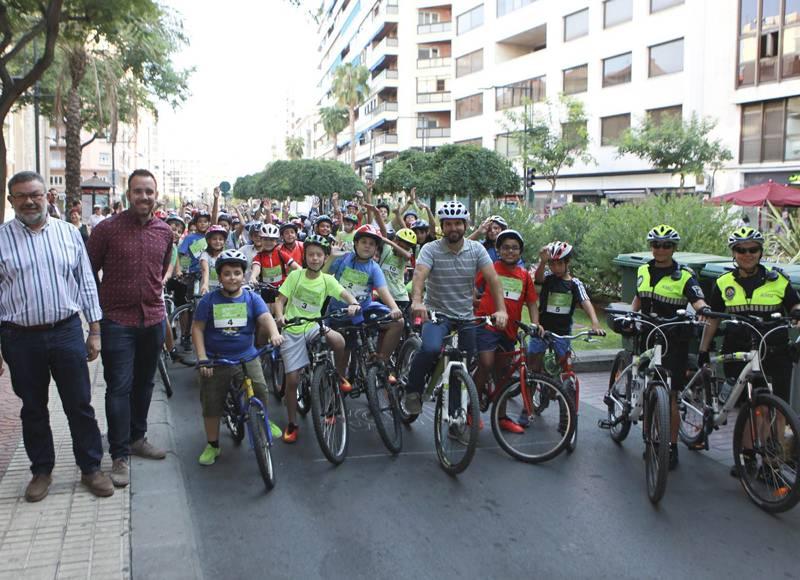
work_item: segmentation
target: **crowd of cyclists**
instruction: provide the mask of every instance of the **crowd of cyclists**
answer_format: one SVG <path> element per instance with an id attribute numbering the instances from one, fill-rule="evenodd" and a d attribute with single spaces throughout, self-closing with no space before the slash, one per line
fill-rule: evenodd
<path id="1" fill-rule="evenodd" d="M 299 434 L 297 389 L 301 371 L 309 364 L 307 348 L 323 328 L 335 358 L 339 392 L 346 395 L 352 391 L 351 361 L 354 345 L 349 329 L 369 318 L 384 317 L 375 358 L 388 366 L 387 383 L 401 387 L 403 412 L 414 416 L 422 411 L 423 389 L 441 354 L 444 337 L 457 330 L 459 347 L 473 363 L 474 379 L 479 394 L 497 375 L 498 353 L 514 350 L 520 323 L 526 314 L 534 330 L 527 343 L 528 369 L 541 374 L 544 354 L 552 342 L 558 362 L 566 361 L 571 349 L 570 340 L 554 337 L 570 335 L 576 308 L 584 309 L 594 335 L 605 334 L 585 287 L 569 270 L 576 253 L 569 241 L 554 241 L 539 250 L 537 263 L 525 264 L 522 259 L 526 240 L 500 216 L 492 215 L 471 232 L 468 208 L 456 201 L 442 202 L 435 212 L 417 199 L 413 189 L 404 205 L 395 208 L 359 194 L 345 203 L 334 193 L 329 214 L 320 213 L 318 200 L 308 213 L 291 213 L 289 202 L 221 208 L 218 190 L 211 211 L 184 207 L 178 212 L 156 214 L 172 227 L 176 249 L 164 284 L 178 306 L 192 297 L 199 300 L 192 319 L 181 322 L 192 330 L 181 333 L 182 344 L 170 345 L 173 358 L 197 365 L 207 440 L 199 463 L 212 465 L 220 453 L 219 424 L 230 374 L 212 366 L 214 358 L 241 359 L 254 354 L 257 345 L 268 343 L 279 350 L 285 374 L 281 388 L 288 413 L 285 428 L 272 427 L 285 443 L 295 443 Z M 641 242 L 652 250 L 653 259 L 639 268 L 632 309 L 661 320 L 694 313 L 705 325 L 696 362 L 707 365 L 719 319 L 709 315 L 715 312 L 755 316 L 766 323 L 777 313 L 788 315 L 800 308 L 800 298 L 782 271 L 762 264 L 764 237 L 747 225 L 728 234 L 734 267 L 715 282 L 709 297 L 704 294 L 696 274 L 673 258 L 682 238 L 674 228 L 663 224 L 654 226 Z M 662 365 L 669 371 L 671 391 L 669 470 L 678 466 L 679 396 L 689 371 L 691 330 L 680 326 L 662 333 L 670 341 Z M 774 393 L 788 402 L 791 371 L 788 334 L 772 334 L 763 363 Z M 421 342 L 407 370 L 396 365 L 398 347 L 405 339 L 409 328 L 418 328 Z M 751 348 L 746 330 L 726 332 L 720 352 L 731 353 Z M 526 432 L 532 413 L 500 417 L 499 428 L 513 434 Z M 256 363 L 249 369 L 259 397 L 267 404 L 267 381 Z M 330 316 L 323 327 L 309 320 L 343 312 L 345 317 Z M 728 362 L 725 374 L 734 375 L 742 363 Z"/>

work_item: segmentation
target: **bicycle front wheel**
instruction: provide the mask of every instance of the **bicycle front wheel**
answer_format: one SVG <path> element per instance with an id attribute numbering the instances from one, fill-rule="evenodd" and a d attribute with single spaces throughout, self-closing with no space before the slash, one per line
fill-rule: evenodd
<path id="1" fill-rule="evenodd" d="M 311 408 L 310 379 L 310 368 L 301 369 L 297 390 L 297 410 L 303 418 L 305 417 Z"/>
<path id="2" fill-rule="evenodd" d="M 396 392 L 393 386 L 389 385 L 386 371 L 384 365 L 376 364 L 369 368 L 366 381 L 366 391 L 368 403 L 379 434 L 384 444 L 392 454 L 398 454 L 402 448 L 402 425 L 397 401 Z"/>
<path id="3" fill-rule="evenodd" d="M 665 493 L 669 466 L 670 422 L 670 403 L 668 391 L 663 383 L 655 382 L 650 384 L 645 411 L 644 428 L 646 478 L 648 497 L 652 503 L 658 503 Z"/>
<path id="4" fill-rule="evenodd" d="M 403 344 L 397 357 L 397 364 L 395 370 L 395 375 L 398 379 L 398 383 L 407 393 L 408 377 L 412 362 L 414 357 L 421 347 L 422 342 L 420 336 L 412 335 Z M 400 400 L 398 408 L 402 422 L 408 425 L 414 422 L 419 415 L 407 412 L 403 404 L 402 399 L 397 393 Z"/>
<path id="5" fill-rule="evenodd" d="M 679 413 L 679 438 L 691 449 L 699 449 L 705 440 L 705 421 L 704 417 L 706 405 L 706 388 L 703 381 L 695 381 L 685 387 L 679 395 L 678 405 Z"/>
<path id="6" fill-rule="evenodd" d="M 226 394 L 224 405 L 223 421 L 230 432 L 234 441 L 237 445 L 241 443 L 244 437 L 244 425 L 240 420 L 240 410 L 236 387 L 232 386 Z"/>
<path id="7" fill-rule="evenodd" d="M 480 415 L 478 394 L 473 381 L 463 366 L 455 366 L 447 383 L 439 390 L 436 400 L 434 419 L 434 436 L 436 452 L 441 466 L 448 474 L 455 475 L 465 470 L 469 465 L 475 453 L 479 434 Z M 459 391 L 454 393 L 456 381 L 460 384 Z"/>
<path id="8" fill-rule="evenodd" d="M 187 327 L 190 329 L 194 308 L 193 303 L 187 303 L 175 309 L 167 318 L 167 331 L 172 333 L 175 345 L 180 353 L 178 360 L 182 363 L 191 366 L 197 362 L 193 358 L 193 351 L 191 341 L 191 332 L 183 333 L 182 317 L 188 316 Z"/>
<path id="9" fill-rule="evenodd" d="M 344 399 L 341 394 L 337 380 L 338 374 L 325 364 L 319 364 L 314 368 L 311 383 L 311 407 L 314 429 L 321 449 L 326 458 L 335 465 L 341 464 L 346 457 L 348 442 L 348 430 L 346 406 Z"/>
<path id="10" fill-rule="evenodd" d="M 578 399 L 579 387 L 578 378 L 572 373 L 563 383 L 566 392 L 572 404 L 575 415 L 574 428 L 571 436 L 567 443 L 566 450 L 569 453 L 573 453 L 577 445 L 579 408 Z"/>
<path id="11" fill-rule="evenodd" d="M 171 398 L 173 394 L 171 379 L 168 370 L 168 363 L 171 357 L 165 347 L 162 347 L 157 363 L 159 374 L 166 392 L 167 397 Z"/>
<path id="12" fill-rule="evenodd" d="M 501 448 L 514 458 L 527 463 L 540 463 L 554 458 L 566 448 L 574 433 L 575 425 L 575 413 L 572 400 L 561 385 L 547 376 L 529 372 L 524 386 L 517 382 L 507 385 L 495 401 L 491 410 L 491 422 L 493 433 Z"/>
<path id="13" fill-rule="evenodd" d="M 261 476 L 267 490 L 271 490 L 275 485 L 275 474 L 274 467 L 271 456 L 271 445 L 267 434 L 269 428 L 265 414 L 258 404 L 251 402 L 249 408 L 248 424 L 250 435 L 251 445 L 255 454 Z"/>
<path id="14" fill-rule="evenodd" d="M 800 462 L 800 423 L 792 408 L 783 400 L 772 394 L 764 393 L 745 403 L 741 408 L 735 424 L 733 445 L 734 457 L 741 483 L 749 498 L 761 509 L 770 513 L 781 513 L 794 507 L 800 499 L 800 486 L 797 479 Z"/>
<path id="15" fill-rule="evenodd" d="M 631 364 L 632 356 L 628 351 L 620 351 L 616 356 L 613 363 L 609 381 L 609 390 L 606 396 L 607 416 L 611 437 L 614 442 L 621 443 L 627 438 L 632 424 L 627 417 L 631 409 L 632 385 L 632 370 L 624 371 Z"/>

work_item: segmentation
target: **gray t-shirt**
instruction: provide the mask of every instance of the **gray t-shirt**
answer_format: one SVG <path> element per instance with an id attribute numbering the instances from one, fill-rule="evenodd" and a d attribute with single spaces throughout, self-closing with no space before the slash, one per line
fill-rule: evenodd
<path id="1" fill-rule="evenodd" d="M 457 254 L 450 251 L 444 238 L 424 245 L 416 262 L 431 269 L 427 282 L 424 302 L 428 308 L 452 318 L 469 318 L 473 316 L 473 292 L 476 274 L 485 266 L 491 266 L 492 262 L 483 245 L 476 241 L 465 239 L 462 248 Z"/>

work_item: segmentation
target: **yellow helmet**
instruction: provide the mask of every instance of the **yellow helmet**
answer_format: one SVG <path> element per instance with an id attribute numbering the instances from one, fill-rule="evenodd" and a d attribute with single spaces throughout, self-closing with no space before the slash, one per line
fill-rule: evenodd
<path id="1" fill-rule="evenodd" d="M 412 245 L 416 245 L 417 241 L 417 237 L 414 231 L 408 228 L 403 228 L 396 232 L 396 238 L 400 240 L 404 241 Z"/>

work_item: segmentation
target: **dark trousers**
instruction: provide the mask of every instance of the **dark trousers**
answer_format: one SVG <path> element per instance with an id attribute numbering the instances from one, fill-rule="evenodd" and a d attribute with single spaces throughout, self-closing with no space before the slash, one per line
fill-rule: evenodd
<path id="1" fill-rule="evenodd" d="M 109 451 L 113 459 L 129 457 L 131 443 L 144 437 L 147 431 L 147 419 L 154 383 L 154 376 L 164 340 L 165 328 L 164 321 L 149 327 L 134 327 L 121 325 L 104 318 L 101 322 L 102 340 L 102 357 L 104 368 L 104 375 L 107 386 L 106 397 L 106 409 L 108 428 Z"/>
<path id="2" fill-rule="evenodd" d="M 83 473 L 88 474 L 98 470 L 103 454 L 101 437 L 91 402 L 91 386 L 87 362 L 87 353 L 80 319 L 76 316 L 53 329 L 32 331 L 3 326 L 0 330 L 0 340 L 2 355 L 9 367 L 13 390 L 22 400 L 21 417 L 24 443 L 33 474 L 49 474 L 55 465 L 55 451 L 49 419 L 48 403 L 51 374 L 55 380 L 64 411 L 67 417 L 73 443 L 73 452 L 77 463 Z"/>

